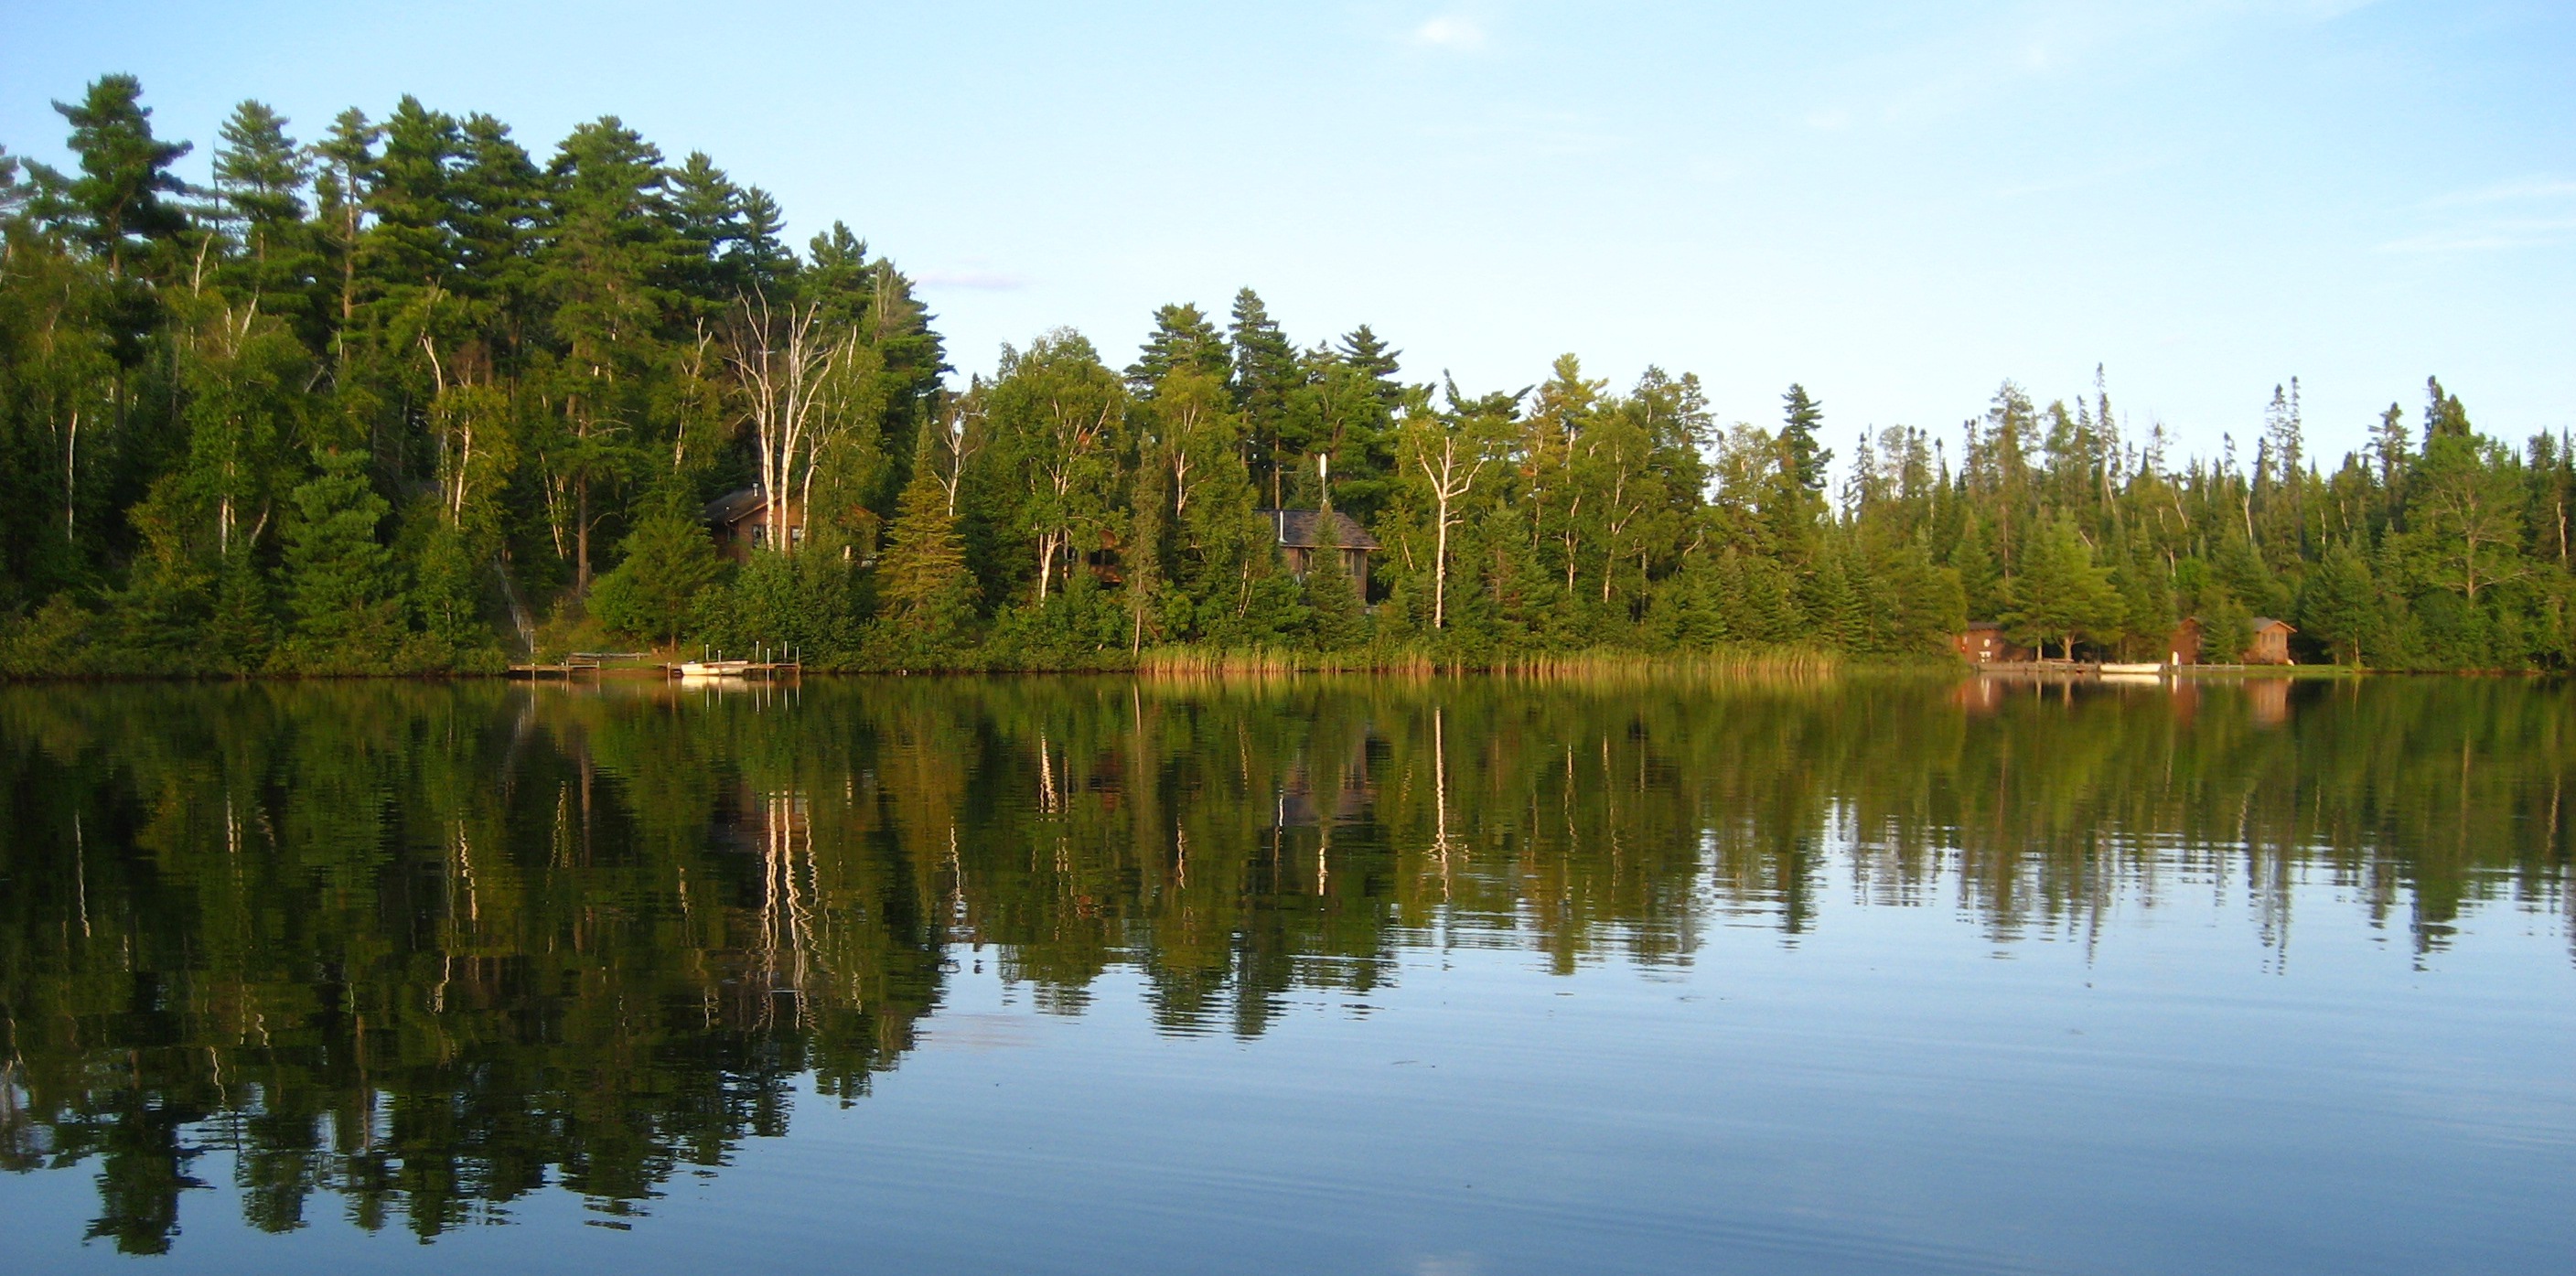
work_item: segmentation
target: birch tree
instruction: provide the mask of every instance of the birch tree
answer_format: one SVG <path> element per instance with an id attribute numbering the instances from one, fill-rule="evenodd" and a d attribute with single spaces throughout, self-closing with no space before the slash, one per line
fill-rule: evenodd
<path id="1" fill-rule="evenodd" d="M 875 425 L 864 411 L 871 361 L 853 330 L 825 328 L 819 303 L 773 303 L 764 291 L 738 298 L 725 361 L 732 373 L 753 450 L 757 480 L 767 501 L 762 516 L 766 544 L 788 554 L 800 548 L 809 525 L 817 477 L 857 427 Z"/>
<path id="2" fill-rule="evenodd" d="M 1123 440 L 1127 396 L 1118 376 L 1102 364 L 1088 340 L 1067 328 L 1041 336 L 1025 354 L 1007 349 L 992 396 L 995 436 L 1024 485 L 1019 519 L 1033 542 L 1037 602 L 1044 603 L 1055 591 L 1060 573 L 1071 569 L 1073 551 L 1109 529 Z"/>
<path id="3" fill-rule="evenodd" d="M 1464 505 L 1491 459 L 1483 427 L 1494 412 L 1496 396 L 1463 403 L 1452 384 L 1448 411 L 1415 410 L 1404 425 L 1404 454 L 1408 468 L 1422 477 L 1420 490 L 1433 526 L 1433 629 L 1446 629 L 1451 534 L 1464 519 Z"/>

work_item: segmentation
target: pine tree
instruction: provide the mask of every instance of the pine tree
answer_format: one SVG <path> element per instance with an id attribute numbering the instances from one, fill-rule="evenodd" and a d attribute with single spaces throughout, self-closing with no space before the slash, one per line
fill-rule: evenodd
<path id="1" fill-rule="evenodd" d="M 78 235 L 107 262 L 111 277 L 122 276 L 133 258 L 151 244 L 176 240 L 190 228 L 184 208 L 167 197 L 188 195 L 189 187 L 170 167 L 194 148 L 186 142 L 162 142 L 153 135 L 150 109 L 140 104 L 141 82 L 131 75 L 111 74 L 91 83 L 80 104 L 52 104 L 73 128 L 67 146 L 78 157 L 79 176 L 64 183 L 65 192 L 82 214 Z"/>
<path id="2" fill-rule="evenodd" d="M 2203 591 L 2195 617 L 2200 626 L 2201 642 L 2200 660 L 2204 663 L 2231 664 L 2240 663 L 2251 641 L 2253 630 L 2253 613 L 2223 584 L 2214 583 Z"/>
<path id="3" fill-rule="evenodd" d="M 759 186 L 749 186 L 741 194 L 740 240 L 727 254 L 728 264 L 737 264 L 744 283 L 755 290 L 776 288 L 794 277 L 799 265 L 794 251 L 782 238 L 785 227 L 784 212 L 773 195 Z"/>
<path id="4" fill-rule="evenodd" d="M 406 520 L 411 527 L 428 529 L 406 546 L 414 580 L 408 595 L 434 662 L 444 667 L 496 666 L 493 631 L 480 620 L 485 554 L 471 530 L 433 517 Z"/>
<path id="5" fill-rule="evenodd" d="M 1238 408 L 1245 416 L 1254 450 L 1252 465 L 1254 481 L 1272 507 L 1282 504 L 1290 469 L 1303 441 L 1289 438 L 1289 399 L 1303 379 L 1297 350 L 1269 315 L 1260 297 L 1249 287 L 1240 289 L 1233 304 L 1229 334 L 1233 365 L 1232 387 Z"/>
<path id="6" fill-rule="evenodd" d="M 319 472 L 293 491 L 284 531 L 286 591 L 294 621 L 293 658 L 302 667 L 320 670 L 366 670 L 389 657 L 400 627 L 390 573 L 391 555 L 376 535 L 390 507 L 370 486 L 364 454 L 328 450 L 315 458 Z"/>
<path id="7" fill-rule="evenodd" d="M 466 327 L 487 342 L 495 359 L 514 360 L 536 334 L 539 304 L 536 253 L 547 217 L 545 175 L 499 120 L 477 113 L 466 118 L 459 127 L 459 154 L 447 187 L 445 216 L 454 235 L 457 270 L 450 285 L 467 300 Z"/>
<path id="8" fill-rule="evenodd" d="M 2427 377 L 2427 402 L 2424 414 L 2424 444 L 2428 453 L 2437 438 L 2470 438 L 2474 432 L 2462 402 L 2456 395 L 2447 394 L 2437 378 Z"/>
<path id="9" fill-rule="evenodd" d="M 741 191 L 705 152 L 691 152 L 666 178 L 665 214 L 685 251 L 679 274 L 709 313 L 721 312 L 722 298 L 751 289 L 751 282 L 740 268 L 743 261 L 735 251 L 745 236 Z"/>
<path id="10" fill-rule="evenodd" d="M 1821 405 L 1812 400 L 1802 386 L 1793 384 L 1784 396 L 1784 426 L 1774 442 L 1778 452 L 1763 499 L 1764 512 L 1776 550 L 1791 563 L 1804 564 L 1810 560 L 1819 520 L 1824 514 L 1825 467 L 1832 454 L 1816 442 L 1816 433 L 1823 419 Z"/>
<path id="11" fill-rule="evenodd" d="M 1870 621 L 1864 610 L 1864 600 L 1851 577 L 1843 554 L 1837 546 L 1818 552 L 1812 572 L 1804 583 L 1807 629 L 1834 651 L 1859 653 L 1871 647 Z"/>
<path id="12" fill-rule="evenodd" d="M 2115 586 L 2122 600 L 2121 628 L 2125 635 L 2124 647 L 2163 654 L 2176 623 L 2170 582 L 2161 563 L 2141 546 L 2131 545 L 2129 554 L 2114 567 Z"/>
<path id="13" fill-rule="evenodd" d="M 2237 526 L 2229 523 L 2221 533 L 2211 565 L 2220 580 L 2235 598 L 2263 614 L 2276 616 L 2286 610 L 2290 602 L 2290 594 Z"/>
<path id="14" fill-rule="evenodd" d="M 225 558 L 218 570 L 214 607 L 207 633 L 212 659 L 224 672 L 239 674 L 255 672 L 267 665 L 277 639 L 271 587 L 247 544 Z"/>
<path id="15" fill-rule="evenodd" d="M 1989 551 L 1982 521 L 1971 512 L 1950 553 L 1949 566 L 1958 575 L 1967 611 L 1971 618 L 1999 616 L 2005 604 L 2008 589 Z"/>
<path id="16" fill-rule="evenodd" d="M 1742 555 L 1730 547 L 1721 562 L 1720 595 L 1724 627 L 1729 637 L 1738 641 L 1775 645 L 1790 645 L 1807 637 L 1794 597 L 1795 583 L 1787 568 L 1769 554 Z"/>
<path id="17" fill-rule="evenodd" d="M 358 255 L 367 207 L 380 163 L 375 149 L 383 131 L 354 107 L 338 115 L 324 140 L 314 145 L 316 218 L 314 228 L 325 251 L 326 273 L 332 277 L 332 313 L 339 366 L 345 370 L 346 342 L 356 312 Z"/>
<path id="18" fill-rule="evenodd" d="M 368 294 L 360 303 L 373 316 L 367 327 L 384 331 L 419 319 L 428 305 L 451 285 L 458 258 L 450 217 L 452 169 L 462 150 L 462 137 L 455 118 L 426 108 L 415 96 L 403 96 L 383 127 L 384 149 L 373 161 L 364 208 L 374 221 L 357 239 L 357 269 Z"/>
<path id="19" fill-rule="evenodd" d="M 20 214 L 31 191 L 29 185 L 20 179 L 24 163 L 21 157 L 8 155 L 6 145 L 0 145 L 0 220 L 13 220 Z"/>
<path id="20" fill-rule="evenodd" d="M 238 276 L 237 288 L 268 308 L 302 312 L 306 298 L 293 296 L 310 288 L 315 263 L 307 244 L 303 193 L 312 179 L 312 159 L 284 132 L 287 121 L 263 103 L 248 99 L 238 105 L 221 129 L 213 164 L 214 185 L 245 260 L 223 274 Z"/>
<path id="21" fill-rule="evenodd" d="M 2376 627 L 2377 599 L 2366 561 L 2346 542 L 2333 545 L 2303 583 L 2299 608 L 2301 627 L 2306 636 L 2325 645 L 2329 651 L 2349 664 L 2358 665 Z"/>
<path id="22" fill-rule="evenodd" d="M 1884 604 L 1875 617 L 1878 629 L 1884 634 L 1886 649 L 1898 653 L 1916 653 L 1940 650 L 1969 623 L 1964 594 L 1957 571 L 1936 565 L 1923 538 L 1917 537 L 1899 547 L 1876 574 Z"/>
<path id="23" fill-rule="evenodd" d="M 676 643 L 687 630 L 704 597 L 717 583 L 721 567 L 705 529 L 690 513 L 684 494 L 666 491 L 621 542 L 622 562 L 600 579 L 589 601 L 590 613 L 616 632 L 665 643 Z"/>
<path id="24" fill-rule="evenodd" d="M 1826 469 L 1834 454 L 1817 443 L 1817 435 L 1824 419 L 1821 404 L 1812 399 L 1801 384 L 1793 384 L 1784 395 L 1784 423 L 1779 439 L 1784 459 L 1783 466 L 1790 479 L 1808 492 L 1822 493 L 1826 482 Z"/>
<path id="25" fill-rule="evenodd" d="M 2004 621 L 2015 638 L 2043 648 L 2049 638 L 2060 642 L 2062 657 L 2071 661 L 2073 641 L 2115 633 L 2121 617 L 2121 600 L 2107 572 L 2093 563 L 2091 554 L 2070 518 L 2059 514 L 2025 549 L 2022 574 L 2014 580 Z"/>
<path id="26" fill-rule="evenodd" d="M 973 619 L 974 585 L 965 563 L 965 542 L 950 508 L 927 431 L 917 449 L 911 477 L 903 491 L 885 552 L 879 561 L 879 595 L 886 619 L 905 629 L 925 653 L 948 650 Z"/>
<path id="27" fill-rule="evenodd" d="M 638 441 L 623 423 L 643 418 L 650 371 L 665 356 L 660 339 L 663 324 L 678 300 L 667 284 L 688 250 L 671 229 L 664 203 L 661 154 L 614 116 L 576 127 L 548 166 L 554 231 L 542 261 L 542 283 L 554 305 L 552 326 L 564 349 L 555 389 L 562 408 L 556 466 L 567 478 L 571 491 L 573 589 L 586 594 L 592 581 L 592 531 L 601 518 L 594 499 L 639 463 Z"/>
<path id="28" fill-rule="evenodd" d="M 1303 583 L 1303 596 L 1308 616 L 1308 632 L 1315 647 L 1326 652 L 1347 651 L 1365 642 L 1366 616 L 1353 579 L 1344 567 L 1339 518 L 1327 505 L 1316 517 L 1316 533 Z"/>
<path id="29" fill-rule="evenodd" d="M 1403 388 L 1398 381 L 1401 351 L 1391 348 L 1363 323 L 1339 340 L 1340 359 L 1373 383 L 1390 412 L 1400 404 Z"/>
<path id="30" fill-rule="evenodd" d="M 1124 373 L 1131 387 L 1141 396 L 1147 396 L 1175 371 L 1189 370 L 1223 379 L 1229 372 L 1232 357 L 1225 340 L 1194 304 L 1167 304 L 1156 310 L 1155 325 L 1137 359 Z"/>

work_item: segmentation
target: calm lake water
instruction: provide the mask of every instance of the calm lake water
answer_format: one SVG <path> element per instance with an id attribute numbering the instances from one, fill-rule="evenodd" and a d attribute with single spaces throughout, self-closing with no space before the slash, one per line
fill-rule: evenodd
<path id="1" fill-rule="evenodd" d="M 882 679 L 776 688 L 411 685 L 0 687 L 0 1268 L 17 1271 L 1723 1272 L 2554 1272 L 2576 1269 L 2575 693 L 2556 683 L 2460 680 L 2051 687 L 1899 680 L 1745 686 L 1330 680 L 1244 684 Z"/>

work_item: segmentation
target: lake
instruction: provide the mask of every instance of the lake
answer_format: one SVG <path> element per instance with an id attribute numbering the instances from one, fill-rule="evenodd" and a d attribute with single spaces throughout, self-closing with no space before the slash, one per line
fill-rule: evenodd
<path id="1" fill-rule="evenodd" d="M 332 683 L 0 687 L 0 1265 L 12 1270 L 1177 1272 L 2566 1272 L 2576 1265 L 2576 906 L 2570 896 L 2576 693 L 2558 683 L 2483 678 L 2065 685 L 1886 677 L 1771 683 L 1304 678 L 1273 681 L 814 679 L 797 686 Z"/>

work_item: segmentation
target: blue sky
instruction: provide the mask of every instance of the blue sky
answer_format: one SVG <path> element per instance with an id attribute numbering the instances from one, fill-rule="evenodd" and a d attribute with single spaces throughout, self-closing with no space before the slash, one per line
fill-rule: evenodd
<path id="1" fill-rule="evenodd" d="M 2436 372 L 2490 434 L 2576 428 L 2576 7 L 2565 3 L 1639 4 L 1005 5 L 164 4 L 14 2 L 0 18 L 0 144 L 57 157 L 63 127 L 48 105 L 108 69 L 140 74 L 162 132 L 207 146 L 230 103 L 255 96 L 291 115 L 302 138 L 353 103 L 380 117 L 404 91 L 442 109 L 496 113 L 541 155 L 578 120 L 616 113 L 676 158 L 695 148 L 782 198 L 798 239 L 838 217 L 922 280 L 961 370 L 988 370 L 1000 343 L 1071 324 L 1123 365 L 1160 302 L 1191 299 L 1218 313 L 1246 283 L 1309 345 L 1365 321 L 1404 350 L 1408 376 L 1517 389 L 1567 350 L 1619 385 L 1650 363 L 1702 375 L 1722 416 L 1771 424 L 1793 379 L 1822 397 L 1838 450 L 1864 425 L 1956 426 L 2010 376 L 2044 400 L 2085 390 L 2098 362 L 2131 429 L 2159 420 L 2196 451 L 2251 437 L 2273 384 L 2303 378 L 2312 448 L 2339 454 L 2392 399 L 2413 407 Z"/>

